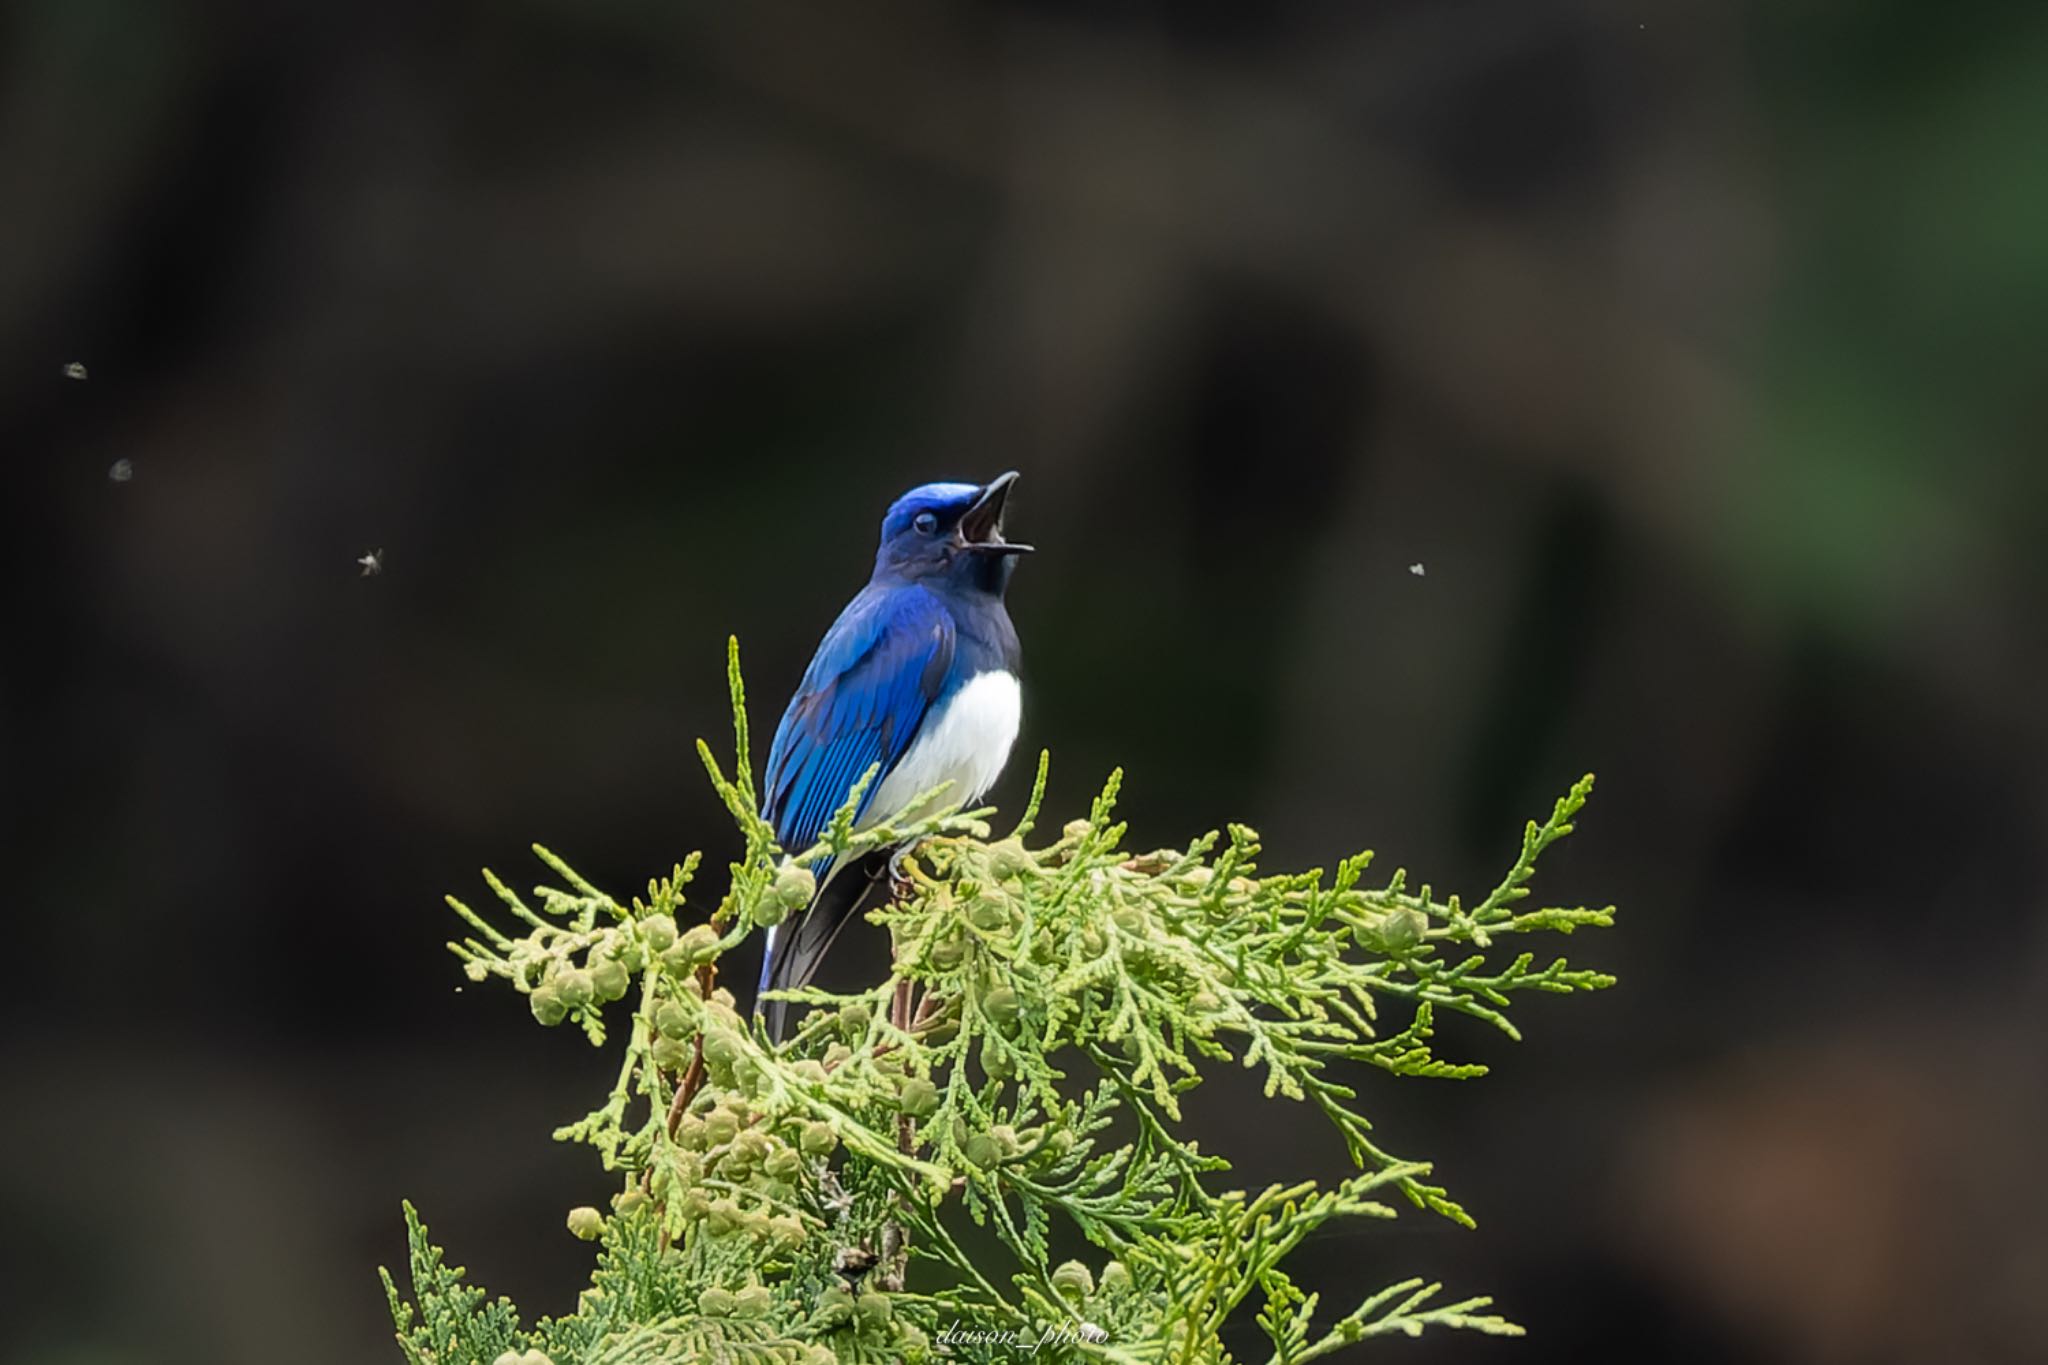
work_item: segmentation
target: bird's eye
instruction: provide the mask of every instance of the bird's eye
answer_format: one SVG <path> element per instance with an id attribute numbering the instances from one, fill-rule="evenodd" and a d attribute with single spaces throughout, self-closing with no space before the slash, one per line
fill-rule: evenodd
<path id="1" fill-rule="evenodd" d="M 934 513 L 927 511 L 918 514 L 914 519 L 913 525 L 921 533 L 927 535 L 933 534 L 937 530 L 938 520 Z"/>

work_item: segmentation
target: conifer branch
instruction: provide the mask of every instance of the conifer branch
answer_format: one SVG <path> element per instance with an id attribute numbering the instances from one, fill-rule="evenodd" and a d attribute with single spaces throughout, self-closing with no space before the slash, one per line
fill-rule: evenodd
<path id="1" fill-rule="evenodd" d="M 556 880 L 523 898 L 489 871 L 483 877 L 505 909 L 499 922 L 449 897 L 468 934 L 448 946 L 472 981 L 504 980 L 543 1025 L 573 1024 L 621 1060 L 601 1106 L 555 1136 L 590 1146 L 618 1182 L 609 1210 L 571 1210 L 569 1230 L 600 1243 L 591 1286 L 571 1315 L 532 1322 L 463 1281 L 407 1206 L 408 1290 L 384 1277 L 402 1352 L 413 1365 L 607 1365 L 666 1360 L 1000 1360 L 1047 1336 L 1077 1360 L 1220 1362 L 1224 1325 L 1254 1312 L 1278 1365 L 1318 1359 L 1375 1337 L 1447 1328 L 1516 1334 L 1483 1297 L 1438 1303 L 1439 1286 L 1403 1280 L 1331 1316 L 1284 1269 L 1308 1237 L 1337 1221 L 1390 1219 L 1402 1201 L 1470 1226 L 1471 1219 L 1423 1164 L 1382 1146 L 1359 1102 L 1379 1075 L 1464 1080 L 1485 1070 L 1435 1051 L 1442 1020 L 1462 1013 L 1517 1039 L 1520 997 L 1604 989 L 1611 976 L 1529 950 L 1493 959 L 1495 938 L 1609 926 L 1613 907 L 1521 907 L 1541 854 L 1571 832 L 1593 781 L 1585 777 L 1524 833 L 1506 875 L 1475 902 L 1409 885 L 1404 869 L 1368 887 L 1369 851 L 1302 873 L 1262 872 L 1258 833 L 1236 824 L 1173 849 L 1131 851 L 1114 816 L 1121 772 L 1054 838 L 1033 843 L 1049 783 L 1043 754 L 1023 813 L 1009 837 L 991 840 L 985 812 L 948 809 L 942 787 L 887 823 L 855 829 L 871 768 L 811 849 L 781 850 L 759 812 L 736 642 L 727 652 L 735 760 L 731 777 L 701 741 L 698 755 L 739 836 L 725 889 L 707 906 L 689 902 L 697 854 L 626 902 L 616 901 L 543 846 L 533 850 Z M 867 918 L 892 940 L 891 976 L 863 990 L 778 992 L 807 1013 L 787 1041 L 773 1045 L 717 983 L 722 958 L 808 903 L 824 863 L 900 845 L 896 894 Z M 1230 1163 L 1185 1135 L 1181 1097 L 1228 1063 L 1256 1071 L 1268 1103 L 1320 1115 L 1358 1169 L 1348 1180 L 1233 1191 L 1216 1184 Z M 1050 1259 L 1061 1227 L 1097 1249 L 1098 1265 Z"/>

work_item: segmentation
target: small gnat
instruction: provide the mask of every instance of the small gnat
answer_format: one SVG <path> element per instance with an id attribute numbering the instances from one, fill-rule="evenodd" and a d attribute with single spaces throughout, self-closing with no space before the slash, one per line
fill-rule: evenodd
<path id="1" fill-rule="evenodd" d="M 1408 571 L 1413 575 L 1419 577 L 1425 576 L 1426 572 L 1425 565 L 1419 561 L 1408 566 Z"/>
<path id="2" fill-rule="evenodd" d="M 383 567 L 382 559 L 384 551 L 379 548 L 367 552 L 354 560 L 360 570 L 360 577 L 367 578 L 381 574 Z"/>
<path id="3" fill-rule="evenodd" d="M 134 469 L 131 461 L 125 457 L 117 460 L 108 468 L 108 477 L 113 483 L 124 484 L 132 480 L 134 476 Z"/>
<path id="4" fill-rule="evenodd" d="M 86 367 L 82 362 L 74 361 L 66 364 L 62 371 L 65 377 L 77 381 L 82 381 L 88 379 L 88 372 Z"/>

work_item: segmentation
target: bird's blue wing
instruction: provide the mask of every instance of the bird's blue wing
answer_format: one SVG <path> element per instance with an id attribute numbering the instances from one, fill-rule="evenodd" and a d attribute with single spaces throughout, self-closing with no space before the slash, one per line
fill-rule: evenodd
<path id="1" fill-rule="evenodd" d="M 799 853 L 816 841 L 866 769 L 879 762 L 882 771 L 863 797 L 862 814 L 882 779 L 908 747 L 951 670 L 955 646 L 955 624 L 943 604 L 920 586 L 881 588 L 872 585 L 854 598 L 829 630 L 775 734 L 765 775 L 764 811 L 785 851 Z"/>

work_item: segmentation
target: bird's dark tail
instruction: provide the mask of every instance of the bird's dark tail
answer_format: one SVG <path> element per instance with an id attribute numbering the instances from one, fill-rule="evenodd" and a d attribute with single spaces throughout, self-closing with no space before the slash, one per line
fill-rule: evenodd
<path id="1" fill-rule="evenodd" d="M 809 984 L 841 930 L 868 904 L 872 891 L 886 879 L 891 851 L 884 848 L 839 869 L 822 883 L 808 908 L 778 928 L 764 961 L 754 1012 L 764 1020 L 770 1040 L 779 1043 L 787 1035 L 790 1022 L 804 1008 L 792 1002 L 763 1000 L 761 996 L 771 990 L 797 989 Z"/>

